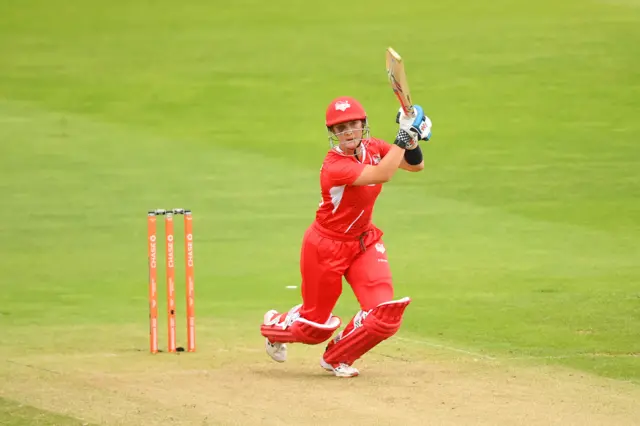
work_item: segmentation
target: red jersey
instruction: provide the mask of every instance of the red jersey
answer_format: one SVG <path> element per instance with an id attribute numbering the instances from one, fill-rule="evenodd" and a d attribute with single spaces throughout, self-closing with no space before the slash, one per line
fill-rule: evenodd
<path id="1" fill-rule="evenodd" d="M 363 144 L 362 161 L 359 161 L 354 155 L 346 156 L 334 150 L 329 151 L 326 156 L 321 169 L 320 178 L 322 201 L 316 213 L 316 222 L 325 228 L 334 232 L 356 237 L 371 228 L 371 220 L 375 202 L 382 188 L 382 184 L 373 184 L 361 186 L 352 186 L 353 182 L 358 178 L 366 165 L 377 165 L 382 158 L 389 152 L 390 145 L 382 140 L 371 138 L 367 145 Z"/>

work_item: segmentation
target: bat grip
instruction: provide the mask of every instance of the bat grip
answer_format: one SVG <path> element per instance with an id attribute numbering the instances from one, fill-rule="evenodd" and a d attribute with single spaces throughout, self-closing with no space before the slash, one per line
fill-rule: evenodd
<path id="1" fill-rule="evenodd" d="M 413 118 L 415 118 L 416 114 L 415 113 L 415 108 L 414 110 L 413 106 L 405 106 L 407 107 L 403 107 L 404 112 L 406 116 Z"/>

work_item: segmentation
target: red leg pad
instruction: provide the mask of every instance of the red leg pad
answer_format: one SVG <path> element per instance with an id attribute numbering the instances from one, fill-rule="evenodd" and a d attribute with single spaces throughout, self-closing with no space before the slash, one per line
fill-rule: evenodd
<path id="1" fill-rule="evenodd" d="M 319 344 L 331 338 L 332 334 L 341 326 L 341 319 L 335 316 L 331 316 L 328 321 L 323 324 L 313 322 L 300 317 L 297 307 L 288 313 L 280 314 L 276 313 L 265 315 L 264 323 L 261 326 L 261 334 L 266 337 L 272 342 L 287 343 L 302 343 L 312 345 Z"/>
<path id="2" fill-rule="evenodd" d="M 323 357 L 328 364 L 346 363 L 350 365 L 381 342 L 394 335 L 400 328 L 404 311 L 411 301 L 408 297 L 397 301 L 387 302 L 379 305 L 367 313 L 360 312 L 354 319 L 328 346 Z"/>

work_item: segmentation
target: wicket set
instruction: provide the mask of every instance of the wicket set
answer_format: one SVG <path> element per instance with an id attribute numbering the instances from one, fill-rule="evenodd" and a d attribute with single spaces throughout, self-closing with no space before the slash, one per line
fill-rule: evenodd
<path id="1" fill-rule="evenodd" d="M 174 215 L 184 215 L 184 221 L 186 296 L 187 340 L 187 352 L 195 352 L 195 316 L 193 243 L 192 214 L 191 210 L 183 209 L 158 209 L 149 211 L 147 217 L 148 241 L 149 287 L 150 353 L 159 353 L 158 338 L 158 318 L 157 251 L 156 220 L 158 216 L 164 216 L 165 227 L 166 275 L 166 295 L 168 326 L 168 346 L 167 350 L 169 353 L 183 351 L 183 347 L 177 347 L 176 336 L 175 271 L 174 240 Z"/>

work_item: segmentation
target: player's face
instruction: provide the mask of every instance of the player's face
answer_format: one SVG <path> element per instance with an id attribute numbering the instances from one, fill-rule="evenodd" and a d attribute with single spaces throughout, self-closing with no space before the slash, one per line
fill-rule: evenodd
<path id="1" fill-rule="evenodd" d="M 338 139 L 341 150 L 346 153 L 353 153 L 362 140 L 363 130 L 363 122 L 360 120 L 351 121 L 337 124 L 333 126 L 333 132 Z"/>

